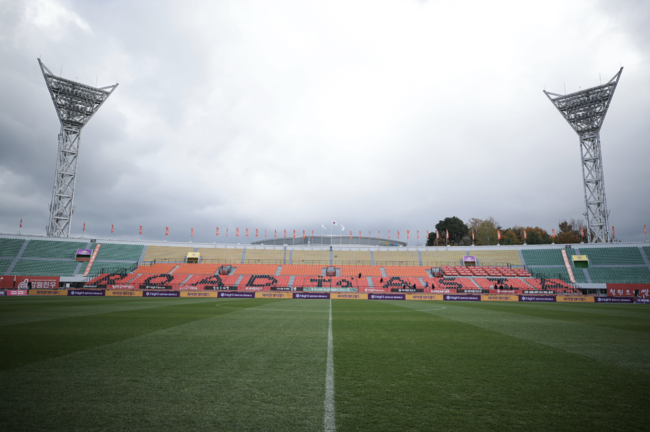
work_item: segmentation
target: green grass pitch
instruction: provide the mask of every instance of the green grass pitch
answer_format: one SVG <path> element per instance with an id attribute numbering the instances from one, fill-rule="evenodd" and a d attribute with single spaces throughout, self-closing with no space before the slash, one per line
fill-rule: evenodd
<path id="1" fill-rule="evenodd" d="M 225 299 L 71 298 L 16 297 L 0 299 L 0 431 L 30 430 L 148 430 L 155 431 L 214 430 L 324 430 L 329 319 L 331 306 L 335 429 L 340 431 L 467 430 L 550 430 L 589 431 L 650 429 L 650 309 L 647 305 L 583 304 L 549 304 L 389 301 Z"/>

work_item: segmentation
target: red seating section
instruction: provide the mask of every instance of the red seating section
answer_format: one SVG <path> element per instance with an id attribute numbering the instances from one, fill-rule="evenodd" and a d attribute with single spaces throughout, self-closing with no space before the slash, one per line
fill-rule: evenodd
<path id="1" fill-rule="evenodd" d="M 238 275 L 230 275 L 226 276 L 216 275 L 195 275 L 183 284 L 183 287 L 196 287 L 199 289 L 204 289 L 205 286 L 210 286 L 229 287 L 234 285 L 239 277 Z"/>
<path id="2" fill-rule="evenodd" d="M 156 263 L 156 264 L 140 266 L 136 269 L 134 273 L 145 274 L 163 274 L 168 273 L 178 265 L 173 263 Z"/>
<path id="3" fill-rule="evenodd" d="M 441 269 L 446 276 L 475 276 L 498 277 L 530 277 L 530 273 L 522 268 L 511 269 L 504 266 L 442 266 Z"/>
<path id="4" fill-rule="evenodd" d="M 386 266 L 384 267 L 386 274 L 390 277 L 394 276 L 403 277 L 431 277 L 425 270 L 426 267 L 410 266 L 411 267 L 395 266 Z"/>
<path id="5" fill-rule="evenodd" d="M 165 274 L 142 274 L 127 283 L 132 284 L 141 284 L 151 286 L 177 286 L 181 284 L 183 280 L 187 278 L 187 275 Z"/>
<path id="6" fill-rule="evenodd" d="M 447 277 L 443 278 L 426 278 L 424 282 L 428 282 L 430 287 L 432 286 L 435 289 L 464 289 L 477 290 L 481 288 L 474 284 L 471 279 L 466 278 L 454 277 Z"/>
<path id="7" fill-rule="evenodd" d="M 362 277 L 371 276 L 382 276 L 380 267 L 376 266 L 340 266 L 341 272 L 341 276 L 358 276 L 361 272 Z M 339 267 L 338 265 L 334 267 Z"/>
<path id="8" fill-rule="evenodd" d="M 393 276 L 391 277 L 382 277 L 384 278 L 376 277 L 372 277 L 373 284 L 375 288 L 382 288 L 386 290 L 389 290 L 393 288 L 402 288 L 405 284 L 411 287 L 415 284 L 417 289 L 422 289 L 423 286 L 419 279 L 414 277 L 403 277 Z"/>
<path id="9" fill-rule="evenodd" d="M 311 276 L 297 276 L 294 280 L 293 287 L 321 287 L 344 288 L 357 288 L 360 286 L 367 286 L 367 278 L 361 278 L 349 276 L 347 277 L 312 276 Z"/>
<path id="10" fill-rule="evenodd" d="M 247 275 L 275 275 L 278 266 L 271 264 L 238 264 L 233 266 L 237 267 L 236 268 L 234 274 Z"/>
<path id="11" fill-rule="evenodd" d="M 192 264 L 180 264 L 178 268 L 174 270 L 173 274 L 183 274 L 208 275 L 213 274 L 217 272 L 218 268 L 225 264 L 203 264 L 196 263 Z"/>
<path id="12" fill-rule="evenodd" d="M 304 275 L 308 276 L 313 275 L 320 275 L 323 268 L 328 267 L 324 265 L 283 265 L 281 271 L 281 275 Z"/>

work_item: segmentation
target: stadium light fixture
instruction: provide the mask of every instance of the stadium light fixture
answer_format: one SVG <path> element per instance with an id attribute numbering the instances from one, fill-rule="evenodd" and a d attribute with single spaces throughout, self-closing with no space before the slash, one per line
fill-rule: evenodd
<path id="1" fill-rule="evenodd" d="M 49 207 L 50 215 L 46 232 L 48 236 L 59 237 L 68 237 L 70 233 L 72 216 L 75 209 L 73 205 L 81 130 L 113 92 L 119 84 L 98 88 L 90 86 L 56 76 L 38 59 L 39 64 L 56 110 L 61 126 L 60 132 L 58 136 L 58 149 L 52 200 Z"/>
<path id="2" fill-rule="evenodd" d="M 585 201 L 586 210 L 584 214 L 587 220 L 588 242 L 597 243 L 606 243 L 611 239 L 608 231 L 609 221 L 609 212 L 607 208 L 600 138 L 600 131 L 614 93 L 623 70 L 622 66 L 619 71 L 608 83 L 569 94 L 564 95 L 543 91 L 564 118 L 579 136 L 582 161 L 582 165 Z"/>

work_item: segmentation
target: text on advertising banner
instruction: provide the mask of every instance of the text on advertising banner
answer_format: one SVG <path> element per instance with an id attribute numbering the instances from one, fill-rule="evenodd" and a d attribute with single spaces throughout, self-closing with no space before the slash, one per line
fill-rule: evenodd
<path id="1" fill-rule="evenodd" d="M 632 297 L 595 297 L 594 299 L 596 303 L 634 303 L 634 298 Z"/>
<path id="2" fill-rule="evenodd" d="M 511 295 L 495 294 L 491 294 L 489 295 L 482 295 L 481 297 L 481 301 L 494 301 L 503 302 L 512 301 L 516 302 L 520 301 L 518 295 Z"/>
<path id="3" fill-rule="evenodd" d="M 221 298 L 255 298 L 256 293 L 252 292 L 218 292 L 218 297 Z"/>
<path id="4" fill-rule="evenodd" d="M 105 296 L 105 291 L 103 290 L 81 290 L 69 289 L 68 292 L 68 296 Z"/>
<path id="5" fill-rule="evenodd" d="M 404 296 L 406 296 L 405 300 L 426 301 L 441 301 L 444 299 L 442 294 L 407 294 Z"/>
<path id="6" fill-rule="evenodd" d="M 292 297 L 292 293 L 290 292 L 256 292 L 255 294 L 255 298 L 259 298 L 286 299 L 291 299 Z"/>
<path id="7" fill-rule="evenodd" d="M 368 299 L 371 300 L 404 300 L 406 299 L 405 294 L 368 294 Z"/>
<path id="8" fill-rule="evenodd" d="M 367 300 L 368 298 L 368 294 L 362 293 L 331 293 L 330 296 L 331 299 L 352 300 Z"/>
<path id="9" fill-rule="evenodd" d="M 556 302 L 556 298 L 555 296 L 547 295 L 538 296 L 532 295 L 520 295 L 519 297 L 519 301 L 522 302 Z"/>
<path id="10" fill-rule="evenodd" d="M 181 297 L 203 298 L 218 297 L 218 292 L 216 291 L 181 291 L 180 296 Z"/>
<path id="11" fill-rule="evenodd" d="M 126 290 L 107 290 L 105 293 L 106 296 L 125 297 L 142 297 L 142 291 Z"/>
<path id="12" fill-rule="evenodd" d="M 328 299 L 330 298 L 330 294 L 328 293 L 293 293 L 293 298 L 296 299 Z"/>
<path id="13" fill-rule="evenodd" d="M 67 296 L 67 290 L 55 290 L 45 289 L 47 290 L 30 289 L 29 291 L 29 295 L 53 296 Z"/>
<path id="14" fill-rule="evenodd" d="M 178 291 L 155 291 L 151 290 L 153 291 L 142 291 L 143 295 L 143 297 L 180 297 L 180 292 Z"/>
<path id="15" fill-rule="evenodd" d="M 445 295 L 443 296 L 445 301 L 481 301 L 481 296 L 479 295 Z"/>
<path id="16" fill-rule="evenodd" d="M 593 296 L 567 295 L 559 295 L 555 297 L 557 302 L 580 303 L 592 303 L 594 302 L 594 298 Z"/>

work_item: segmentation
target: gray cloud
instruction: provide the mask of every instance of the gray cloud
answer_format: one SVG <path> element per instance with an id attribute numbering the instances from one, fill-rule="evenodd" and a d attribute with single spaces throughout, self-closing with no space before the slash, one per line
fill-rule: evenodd
<path id="1" fill-rule="evenodd" d="M 649 213 L 647 166 L 650 149 L 643 145 L 649 109 L 647 4 L 643 2 L 569 2 L 558 8 L 543 2 L 147 2 L 5 1 L 0 10 L 0 232 L 16 232 L 19 218 L 25 219 L 24 233 L 43 234 L 51 191 L 59 124 L 35 58 L 39 56 L 56 73 L 89 84 L 109 85 L 119 80 L 120 86 L 83 131 L 72 230 L 78 236 L 85 221 L 90 235 L 107 236 L 113 223 L 118 236 L 136 236 L 140 224 L 147 239 L 163 239 L 165 226 L 170 227 L 170 240 L 189 240 L 190 227 L 195 229 L 195 241 L 214 241 L 216 226 L 222 229 L 315 230 L 335 217 L 356 234 L 430 229 L 445 216 L 496 217 L 504 227 L 519 224 L 556 228 L 559 219 L 581 216 L 584 209 L 578 139 L 541 91 L 570 92 L 608 80 L 622 65 L 626 67 L 601 133 L 608 199 L 618 239 L 643 240 L 642 227 Z"/>

